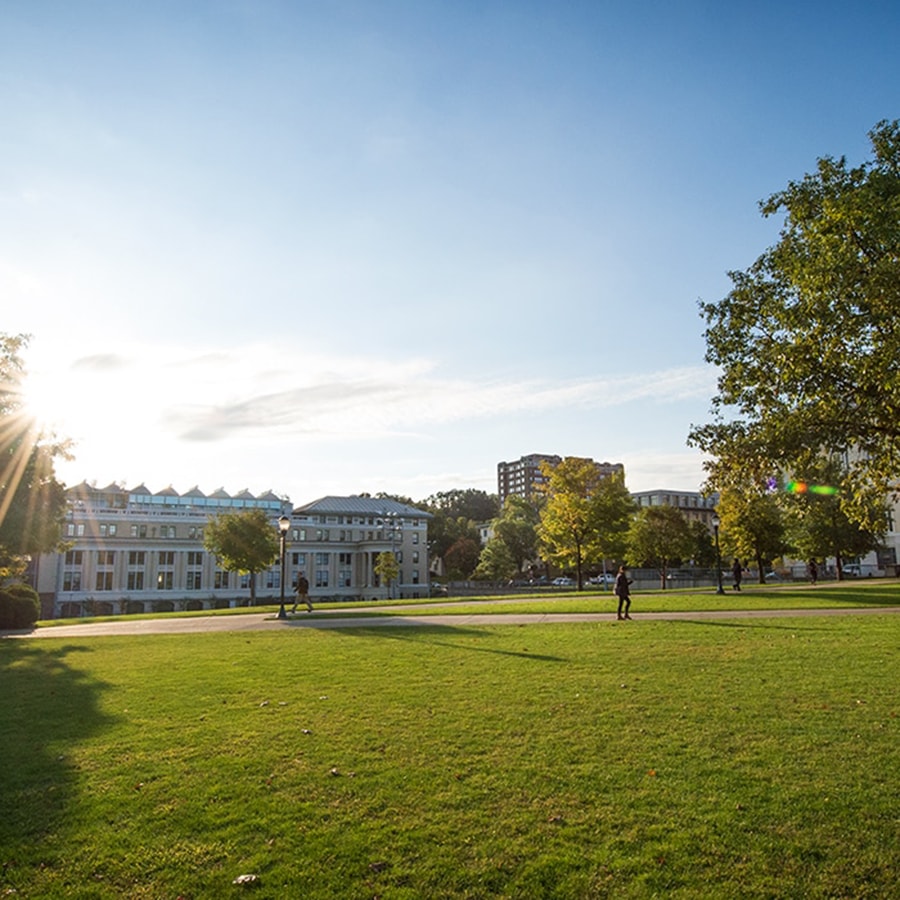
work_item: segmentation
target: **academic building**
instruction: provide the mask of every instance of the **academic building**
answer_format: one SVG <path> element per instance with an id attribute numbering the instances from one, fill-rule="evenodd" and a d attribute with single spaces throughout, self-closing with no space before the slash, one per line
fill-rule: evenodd
<path id="1" fill-rule="evenodd" d="M 251 576 L 224 570 L 215 556 L 203 548 L 204 530 L 210 517 L 255 508 L 264 510 L 271 520 L 274 533 L 279 534 L 278 519 L 283 515 L 290 517 L 285 556 L 285 595 L 290 598 L 300 572 L 308 578 L 312 600 L 367 600 L 427 596 L 429 588 L 427 538 L 428 512 L 391 500 L 365 497 L 326 497 L 298 508 L 270 492 L 257 497 L 246 490 L 233 496 L 221 489 L 207 496 L 197 488 L 181 495 L 171 487 L 153 494 L 143 485 L 130 490 L 115 484 L 100 489 L 84 483 L 68 490 L 69 506 L 62 533 L 64 552 L 44 554 L 32 561 L 31 579 L 41 598 L 44 618 L 221 608 L 249 604 Z M 255 576 L 258 603 L 278 602 L 281 594 L 281 560 Z M 374 566 L 379 553 L 393 551 L 399 564 L 400 576 L 392 586 L 381 585 Z"/>
<path id="2" fill-rule="evenodd" d="M 666 490 L 652 490 L 648 491 L 631 492 L 632 498 L 639 508 L 658 506 L 670 506 L 678 509 L 688 521 L 701 521 L 712 532 L 713 528 L 712 523 L 718 501 L 718 494 L 705 495 L 697 492 Z"/>

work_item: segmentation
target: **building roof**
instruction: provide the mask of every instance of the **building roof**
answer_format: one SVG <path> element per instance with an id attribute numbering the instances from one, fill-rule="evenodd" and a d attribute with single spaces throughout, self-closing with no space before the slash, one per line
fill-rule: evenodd
<path id="1" fill-rule="evenodd" d="M 315 515 L 334 514 L 375 516 L 389 514 L 410 517 L 431 517 L 431 513 L 415 507 L 391 499 L 366 497 L 354 495 L 349 497 L 327 496 L 294 509 L 294 514 L 307 515 Z"/>

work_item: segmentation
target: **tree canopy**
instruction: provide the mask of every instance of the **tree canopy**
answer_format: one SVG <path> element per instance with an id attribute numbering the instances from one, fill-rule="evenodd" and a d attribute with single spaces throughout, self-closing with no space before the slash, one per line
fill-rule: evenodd
<path id="1" fill-rule="evenodd" d="M 756 562 L 759 581 L 764 584 L 766 568 L 774 559 L 781 556 L 789 549 L 787 540 L 785 515 L 778 496 L 751 483 L 738 487 L 728 488 L 722 491 L 717 508 L 722 530 L 722 548 L 726 555 L 734 556 L 745 561 L 751 559 Z"/>
<path id="2" fill-rule="evenodd" d="M 602 475 L 592 461 L 568 456 L 554 467 L 543 462 L 542 470 L 547 478 L 545 485 L 546 501 L 541 509 L 538 533 L 545 555 L 563 568 L 575 570 L 578 587 L 582 587 L 584 566 L 618 554 L 624 547 L 624 538 L 633 508 L 633 503 L 619 475 Z"/>
<path id="3" fill-rule="evenodd" d="M 537 556 L 537 526 L 539 522 L 539 514 L 534 505 L 524 498 L 511 494 L 506 500 L 500 514 L 493 522 L 494 537 L 505 545 L 514 563 L 514 574 L 523 571 L 526 563 L 533 562 Z"/>
<path id="4" fill-rule="evenodd" d="M 393 596 L 393 587 L 400 574 L 400 567 L 395 553 L 391 551 L 384 551 L 378 554 L 374 566 L 374 572 L 379 577 L 380 581 L 388 590 L 391 596 Z"/>
<path id="5" fill-rule="evenodd" d="M 55 477 L 54 459 L 66 453 L 67 445 L 43 433 L 24 407 L 23 401 L 24 365 L 20 354 L 29 341 L 25 335 L 12 336 L 0 333 L 0 579 L 19 574 L 24 570 L 27 555 L 51 551 L 58 544 L 66 507 L 65 488 Z"/>
<path id="6" fill-rule="evenodd" d="M 666 579 L 669 566 L 688 557 L 693 549 L 694 541 L 688 523 L 681 511 L 674 507 L 666 506 L 642 507 L 632 521 L 628 535 L 628 560 L 633 567 L 653 566 L 659 571 L 662 587 L 666 588 Z"/>
<path id="7" fill-rule="evenodd" d="M 432 495 L 425 501 L 429 510 L 436 513 L 441 513 L 450 518 L 457 519 L 462 517 L 477 523 L 489 521 L 497 516 L 499 512 L 499 501 L 497 495 L 489 494 L 482 490 L 469 488 L 470 489 L 456 489 Z"/>
<path id="8" fill-rule="evenodd" d="M 713 456 L 709 469 L 711 486 L 721 487 L 737 473 L 769 467 L 769 474 L 789 473 L 809 448 L 848 456 L 840 503 L 850 515 L 864 523 L 871 498 L 892 490 L 900 467 L 900 150 L 900 122 L 881 121 L 869 134 L 873 157 L 857 167 L 827 156 L 818 160 L 817 169 L 761 203 L 763 216 L 784 215 L 778 243 L 765 251 L 747 271 L 729 273 L 734 288 L 722 301 L 699 304 L 706 323 L 707 361 L 721 368 L 711 424 L 693 427 L 688 441 Z"/>
<path id="9" fill-rule="evenodd" d="M 224 513 L 209 519 L 204 532 L 204 546 L 217 557 L 225 569 L 251 575 L 250 582 L 251 604 L 256 605 L 256 574 L 268 568 L 279 556 L 280 544 L 278 532 L 263 509 L 248 509 L 232 513 Z"/>

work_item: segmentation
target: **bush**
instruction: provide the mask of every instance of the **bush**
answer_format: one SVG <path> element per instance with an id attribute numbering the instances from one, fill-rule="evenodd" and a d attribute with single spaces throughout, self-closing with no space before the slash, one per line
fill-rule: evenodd
<path id="1" fill-rule="evenodd" d="M 32 628 L 40 616 L 40 602 L 38 594 L 30 587 L 24 584 L 13 584 L 0 589 L 0 629 L 9 630 L 15 630 Z"/>

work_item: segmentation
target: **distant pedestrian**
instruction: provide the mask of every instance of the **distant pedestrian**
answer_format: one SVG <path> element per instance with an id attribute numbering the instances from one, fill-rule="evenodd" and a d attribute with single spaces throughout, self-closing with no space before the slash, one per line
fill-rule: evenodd
<path id="1" fill-rule="evenodd" d="M 814 559 L 811 559 L 808 564 L 808 573 L 810 582 L 814 585 L 816 585 L 818 576 L 818 569 L 817 564 Z"/>
<path id="2" fill-rule="evenodd" d="M 617 617 L 619 620 L 626 619 L 631 619 L 629 612 L 630 608 L 630 591 L 629 587 L 633 582 L 627 578 L 626 566 L 621 564 L 616 577 L 614 591 L 618 599 L 618 612 Z"/>
<path id="3" fill-rule="evenodd" d="M 743 572 L 743 568 L 739 559 L 735 559 L 732 568 L 733 578 L 734 580 L 733 589 L 737 591 L 741 591 L 741 584 Z"/>
<path id="4" fill-rule="evenodd" d="M 309 582 L 301 571 L 298 577 L 296 587 L 296 599 L 291 612 L 295 612 L 299 603 L 305 603 L 309 612 L 313 612 L 313 606 L 309 594 Z"/>

